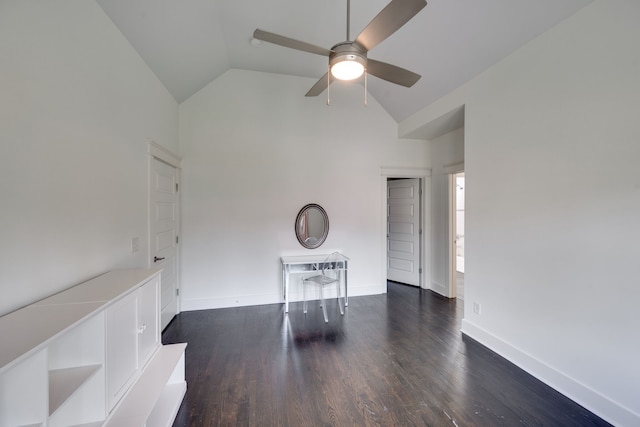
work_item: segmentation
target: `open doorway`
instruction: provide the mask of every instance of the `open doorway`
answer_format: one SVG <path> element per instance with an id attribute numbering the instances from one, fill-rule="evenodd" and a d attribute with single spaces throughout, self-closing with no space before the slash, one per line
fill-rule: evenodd
<path id="1" fill-rule="evenodd" d="M 455 217 L 452 222 L 455 224 L 453 245 L 456 250 L 452 258 L 453 268 L 453 273 L 455 277 L 456 293 L 456 297 L 461 300 L 464 300 L 465 244 L 465 226 L 465 176 L 464 172 L 453 174 L 453 183 L 455 187 L 453 192 L 455 196 L 454 199 L 453 214 Z"/>

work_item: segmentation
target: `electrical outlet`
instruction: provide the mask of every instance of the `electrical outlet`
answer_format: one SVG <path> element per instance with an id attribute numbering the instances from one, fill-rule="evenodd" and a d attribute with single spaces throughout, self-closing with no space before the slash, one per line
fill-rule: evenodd
<path id="1" fill-rule="evenodd" d="M 477 302 L 474 302 L 473 305 L 473 310 L 475 314 L 480 315 L 481 315 L 481 304 Z"/>
<path id="2" fill-rule="evenodd" d="M 131 252 L 134 253 L 139 251 L 139 237 L 133 237 L 131 241 Z"/>

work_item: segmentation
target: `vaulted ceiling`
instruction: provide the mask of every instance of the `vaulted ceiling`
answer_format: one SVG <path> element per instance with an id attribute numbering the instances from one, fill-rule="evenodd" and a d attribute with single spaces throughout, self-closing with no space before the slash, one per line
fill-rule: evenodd
<path id="1" fill-rule="evenodd" d="M 184 101 L 230 68 L 235 68 L 300 76 L 318 79 L 327 71 L 327 58 L 266 43 L 256 48 L 251 43 L 253 31 L 258 28 L 327 48 L 346 39 L 346 0 L 96 0 L 178 102 Z M 428 5 L 403 27 L 369 52 L 369 57 L 405 68 L 423 76 L 412 88 L 405 88 L 371 76 L 368 81 L 368 90 L 395 120 L 399 122 L 477 75 L 535 37 L 576 12 L 593 0 L 429 0 Z M 386 4 L 389 0 L 351 0 L 350 32 L 352 40 Z M 309 102 L 326 102 L 323 95 Z"/>

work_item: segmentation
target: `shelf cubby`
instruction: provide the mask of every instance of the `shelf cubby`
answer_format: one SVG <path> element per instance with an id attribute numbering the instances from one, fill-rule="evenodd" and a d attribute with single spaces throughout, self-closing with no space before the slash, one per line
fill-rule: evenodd
<path id="1" fill-rule="evenodd" d="M 49 371 L 49 416 L 53 415 L 58 409 L 62 405 L 82 387 L 82 385 L 102 369 L 102 365 L 90 365 L 85 366 L 53 370 Z"/>

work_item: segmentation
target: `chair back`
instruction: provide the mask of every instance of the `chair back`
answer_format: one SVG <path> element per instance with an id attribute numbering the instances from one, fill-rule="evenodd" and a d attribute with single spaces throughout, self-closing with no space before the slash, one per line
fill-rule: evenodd
<path id="1" fill-rule="evenodd" d="M 327 257 L 322 264 L 322 273 L 323 275 L 337 279 L 340 271 L 344 269 L 344 257 L 339 252 L 335 252 L 327 256 Z"/>

